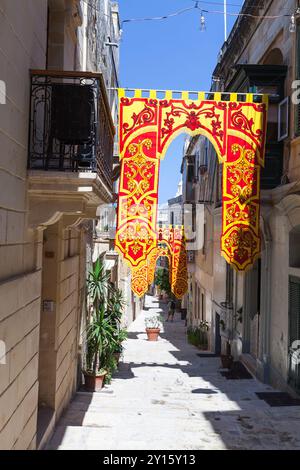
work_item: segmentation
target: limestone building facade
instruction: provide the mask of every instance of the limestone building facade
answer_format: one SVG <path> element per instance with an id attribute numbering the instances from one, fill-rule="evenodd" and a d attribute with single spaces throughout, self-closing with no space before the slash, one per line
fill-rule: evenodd
<path id="1" fill-rule="evenodd" d="M 270 94 L 265 165 L 261 178 L 261 217 L 260 222 L 262 242 L 261 258 L 248 273 L 237 273 L 230 268 L 220 254 L 222 169 L 217 163 L 212 146 L 201 137 L 191 139 L 185 158 L 195 157 L 194 203 L 205 205 L 205 224 L 196 228 L 204 232 L 204 248 L 196 252 L 194 262 L 190 264 L 190 276 L 189 307 L 191 322 L 200 315 L 196 292 L 200 289 L 200 296 L 205 295 L 203 315 L 210 320 L 211 348 L 218 352 L 225 352 L 228 342 L 235 358 L 240 359 L 262 380 L 295 393 L 300 392 L 300 369 L 295 357 L 300 337 L 300 281 L 299 246 L 300 206 L 299 177 L 300 166 L 299 153 L 300 137 L 298 92 L 299 86 L 300 30 L 299 3 L 294 0 L 281 1 L 264 0 L 253 6 L 253 2 L 245 1 L 241 11 L 255 16 L 240 16 L 221 50 L 213 73 L 212 91 L 266 93 Z"/>
<path id="2" fill-rule="evenodd" d="M 116 93 L 110 89 L 118 86 L 118 44 L 120 37 L 120 27 L 117 4 L 108 0 L 0 0 L 0 76 L 1 84 L 0 117 L 0 339 L 1 343 L 0 378 L 0 449 L 32 449 L 41 448 L 49 436 L 55 423 L 80 383 L 79 351 L 81 318 L 84 310 L 87 267 L 92 258 L 94 233 L 93 224 L 99 206 L 112 203 L 113 197 L 112 167 L 115 126 L 117 118 Z M 90 109 L 95 119 L 83 122 L 85 114 Z M 66 120 L 71 122 L 69 129 L 73 127 L 73 135 L 67 134 Z M 66 91 L 74 89 L 78 95 L 68 98 Z M 82 100 L 73 106 L 80 91 Z M 83 113 L 78 120 L 78 110 Z"/>

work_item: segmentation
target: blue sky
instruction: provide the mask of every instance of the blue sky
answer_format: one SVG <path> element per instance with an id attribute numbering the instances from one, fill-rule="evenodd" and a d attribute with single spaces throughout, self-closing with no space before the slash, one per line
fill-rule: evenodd
<path id="1" fill-rule="evenodd" d="M 206 32 L 200 32 L 200 10 L 194 9 L 178 16 L 160 21 L 148 21 L 124 23 L 120 54 L 120 83 L 122 87 L 163 89 L 186 90 L 210 90 L 211 76 L 216 64 L 217 55 L 224 41 L 224 20 L 222 14 L 212 13 L 204 13 L 206 25 Z M 194 1 L 188 0 L 119 0 L 119 4 L 121 20 L 144 17 L 163 16 L 194 5 Z M 160 204 L 175 195 L 180 177 L 180 168 L 184 135 L 179 135 L 169 147 L 166 157 L 161 164 L 159 198 Z M 199 1 L 199 6 L 205 10 L 223 10 L 223 0 L 211 0 L 206 2 Z M 228 0 L 227 3 L 235 6 L 228 5 L 228 12 L 239 12 L 243 0 Z M 228 14 L 228 33 L 236 18 Z"/>

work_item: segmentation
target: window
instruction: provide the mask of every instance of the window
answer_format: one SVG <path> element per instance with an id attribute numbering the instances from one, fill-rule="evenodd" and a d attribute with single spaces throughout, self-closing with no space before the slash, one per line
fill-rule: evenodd
<path id="1" fill-rule="evenodd" d="M 294 341 L 300 340 L 300 278 L 292 276 L 290 276 L 289 281 L 289 344 L 290 347 Z"/>
<path id="2" fill-rule="evenodd" d="M 300 79 L 300 23 L 297 24 L 296 41 L 296 75 L 295 79 Z M 300 135 L 300 104 L 296 104 L 298 105 L 295 105 L 295 135 L 298 136 Z"/>
<path id="3" fill-rule="evenodd" d="M 207 226 L 206 222 L 204 222 L 203 227 L 203 240 L 202 255 L 205 255 L 206 253 L 207 236 Z"/>
<path id="4" fill-rule="evenodd" d="M 175 212 L 171 211 L 170 216 L 170 222 L 173 227 L 174 224 L 174 213 Z"/>
<path id="5" fill-rule="evenodd" d="M 289 99 L 287 96 L 284 100 L 279 103 L 278 108 L 278 141 L 281 141 L 288 137 L 289 131 Z"/>
<path id="6" fill-rule="evenodd" d="M 198 288 L 196 283 L 195 285 L 195 297 L 194 312 L 194 316 L 195 320 L 197 318 L 197 314 L 198 300 Z"/>
<path id="7" fill-rule="evenodd" d="M 187 182 L 192 183 L 194 178 L 194 165 L 188 164 L 187 167 Z"/>
<path id="8" fill-rule="evenodd" d="M 205 302 L 205 296 L 202 292 L 201 297 L 201 320 L 204 321 L 206 320 Z"/>
<path id="9" fill-rule="evenodd" d="M 226 267 L 226 303 L 232 304 L 233 300 L 233 269 L 227 262 Z"/>
<path id="10" fill-rule="evenodd" d="M 300 226 L 298 225 L 291 230 L 289 234 L 289 266 L 292 267 L 296 268 L 300 268 Z"/>
<path id="11" fill-rule="evenodd" d="M 222 165 L 217 162 L 217 172 L 216 191 L 216 200 L 215 202 L 217 207 L 221 206 L 222 196 L 222 175 L 223 177 L 222 170 Z"/>
<path id="12" fill-rule="evenodd" d="M 292 276 L 290 276 L 289 281 L 289 361 L 288 382 L 293 388 L 299 392 L 300 388 L 300 366 L 298 362 L 298 356 L 297 346 L 299 349 L 300 331 L 300 278 Z M 297 351 L 296 354 L 296 361 L 295 358 L 295 351 Z"/>

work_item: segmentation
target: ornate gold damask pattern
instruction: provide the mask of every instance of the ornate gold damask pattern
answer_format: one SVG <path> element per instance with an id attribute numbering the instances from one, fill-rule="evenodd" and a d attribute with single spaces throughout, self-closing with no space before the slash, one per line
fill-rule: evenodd
<path id="1" fill-rule="evenodd" d="M 166 92 L 164 99 L 158 99 L 155 91 L 151 91 L 148 97 L 142 97 L 141 90 L 136 90 L 134 97 L 126 97 L 124 89 L 119 91 L 120 109 L 119 142 L 120 146 L 121 170 L 118 210 L 118 224 L 116 240 L 116 246 L 130 266 L 143 271 L 148 264 L 149 256 L 157 246 L 159 238 L 157 230 L 157 209 L 159 162 L 164 155 L 170 142 L 182 131 L 192 135 L 202 134 L 211 141 L 223 166 L 223 193 L 222 204 L 223 208 L 221 244 L 221 251 L 226 260 L 237 269 L 243 271 L 253 264 L 260 252 L 259 216 L 260 170 L 264 163 L 264 154 L 267 107 L 267 96 L 262 96 L 262 103 L 255 103 L 252 95 L 248 94 L 245 101 L 238 101 L 238 94 L 231 94 L 229 101 L 223 100 L 221 93 L 210 93 L 209 95 L 199 92 L 197 98 L 192 100 L 188 92 L 182 92 L 181 96 L 173 96 L 172 92 Z M 174 275 L 182 280 L 186 273 L 182 267 L 185 262 L 183 251 L 174 264 Z M 152 270 L 147 278 L 152 279 Z"/>
<path id="2" fill-rule="evenodd" d="M 136 267 L 132 268 L 132 281 L 131 286 L 134 293 L 140 297 L 146 293 L 154 280 L 156 264 L 159 257 L 167 257 L 169 262 L 169 270 L 171 290 L 174 295 L 178 298 L 182 298 L 187 291 L 188 286 L 187 281 L 187 257 L 184 232 L 183 226 L 165 226 L 158 227 L 157 231 L 159 238 L 158 247 L 153 249 L 148 257 L 147 261 Z"/>

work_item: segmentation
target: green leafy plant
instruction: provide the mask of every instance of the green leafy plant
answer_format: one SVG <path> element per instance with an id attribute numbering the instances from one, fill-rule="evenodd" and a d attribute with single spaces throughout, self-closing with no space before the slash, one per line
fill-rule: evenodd
<path id="1" fill-rule="evenodd" d="M 125 305 L 123 294 L 121 290 L 117 288 L 116 288 L 112 285 L 110 285 L 108 301 L 108 309 L 110 313 L 112 320 L 117 324 L 115 325 L 120 324 L 123 313 Z"/>
<path id="2" fill-rule="evenodd" d="M 121 353 L 123 350 L 122 342 L 127 338 L 127 332 L 125 328 L 121 328 L 121 321 L 124 310 L 125 304 L 123 294 L 121 290 L 111 285 L 110 291 L 110 295 L 108 301 L 108 309 L 110 313 L 111 321 L 115 328 L 114 337 L 115 342 L 114 349 L 114 353 Z"/>
<path id="3" fill-rule="evenodd" d="M 114 337 L 115 331 L 114 327 L 111 323 L 111 319 L 108 315 L 103 304 L 98 309 L 94 311 L 89 324 L 87 327 L 87 343 L 86 366 L 86 372 L 97 376 L 108 372 L 110 361 L 114 346 L 116 342 Z"/>
<path id="4" fill-rule="evenodd" d="M 207 349 L 208 347 L 208 337 L 207 333 L 209 329 L 209 324 L 204 321 L 200 323 L 199 327 L 189 327 L 187 331 L 187 335 L 189 343 L 199 348 L 203 349 Z"/>
<path id="5" fill-rule="evenodd" d="M 108 283 L 109 279 L 109 274 L 106 273 L 103 262 L 98 259 L 95 263 L 92 270 L 89 272 L 88 276 L 87 289 L 94 308 L 96 310 L 98 309 L 101 303 L 105 303 L 105 301 L 108 295 L 108 291 L 109 287 Z"/>
<path id="6" fill-rule="evenodd" d="M 113 373 L 117 370 L 117 361 L 113 355 L 109 357 L 108 363 L 107 372 L 105 376 L 105 382 L 106 384 L 110 384 L 111 382 Z"/>
<path id="7" fill-rule="evenodd" d="M 154 314 L 145 318 L 145 324 L 146 328 L 153 329 L 161 328 L 162 324 L 162 320 L 163 320 L 161 316 L 157 314 Z"/>
<path id="8" fill-rule="evenodd" d="M 165 291 L 169 296 L 171 293 L 171 287 L 169 279 L 169 272 L 167 269 L 159 268 L 156 270 L 155 277 L 155 284 L 161 291 Z"/>
<path id="9" fill-rule="evenodd" d="M 114 353 L 122 353 L 123 351 L 123 345 L 122 343 L 127 339 L 128 335 L 127 330 L 123 328 L 124 329 L 120 328 L 115 335 L 115 339 L 116 343 L 114 347 Z"/>
<path id="10" fill-rule="evenodd" d="M 97 376 L 111 373 L 111 368 L 113 363 L 112 358 L 113 353 L 117 345 L 117 335 L 122 313 L 119 310 L 121 293 L 113 291 L 113 287 L 109 282 L 109 275 L 105 270 L 103 262 L 98 259 L 91 270 L 88 275 L 87 284 L 88 299 L 90 303 L 89 313 L 86 321 L 85 348 L 85 373 Z M 114 301 L 114 295 L 116 299 L 116 304 Z"/>

